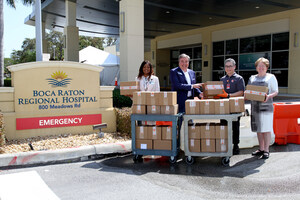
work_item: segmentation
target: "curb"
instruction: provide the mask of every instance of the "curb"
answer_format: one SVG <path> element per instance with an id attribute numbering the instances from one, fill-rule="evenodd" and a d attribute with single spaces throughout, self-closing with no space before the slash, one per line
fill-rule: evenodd
<path id="1" fill-rule="evenodd" d="M 67 160 L 72 160 L 76 159 L 83 160 L 88 160 L 89 157 L 99 155 L 117 153 L 126 153 L 131 152 L 131 141 L 127 141 L 125 142 L 116 143 L 102 144 L 92 145 L 75 148 L 71 148 L 55 150 L 43 151 L 37 151 L 17 153 L 0 155 L 0 167 L 6 167 L 26 165 L 37 164 L 42 164 L 52 162 L 57 162 Z"/>

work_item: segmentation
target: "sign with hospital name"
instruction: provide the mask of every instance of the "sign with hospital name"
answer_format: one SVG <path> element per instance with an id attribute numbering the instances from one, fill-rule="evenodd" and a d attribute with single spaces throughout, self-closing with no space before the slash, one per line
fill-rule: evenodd
<path id="1" fill-rule="evenodd" d="M 98 124 L 102 123 L 102 115 L 100 114 L 91 114 L 87 115 L 82 115 L 62 116 L 45 117 L 25 118 L 17 118 L 16 121 L 16 130 L 36 129 L 47 128 L 63 127 L 72 126 L 78 126 L 91 125 Z"/>
<path id="2" fill-rule="evenodd" d="M 76 72 L 70 68 L 58 69 L 48 68 L 36 75 L 37 77 L 33 78 L 33 80 L 26 82 L 22 80 L 22 84 L 16 85 L 15 90 L 15 102 L 16 110 L 25 111 L 44 111 L 70 110 L 82 108 L 89 108 L 98 107 L 99 103 L 99 77 L 88 76 L 89 72 L 83 73 Z M 86 75 L 86 81 L 82 81 Z M 92 79 L 97 78 L 97 81 Z M 25 74 L 26 70 L 22 73 Z"/>
<path id="3" fill-rule="evenodd" d="M 95 102 L 97 102 L 96 96 L 86 96 L 85 94 L 85 90 L 48 90 L 44 91 L 42 90 L 38 91 L 33 89 L 32 93 L 32 97 L 28 98 L 18 98 L 18 105 L 26 105 L 30 104 L 37 105 L 39 110 L 50 109 L 55 109 L 76 108 L 80 108 L 82 103 Z"/>

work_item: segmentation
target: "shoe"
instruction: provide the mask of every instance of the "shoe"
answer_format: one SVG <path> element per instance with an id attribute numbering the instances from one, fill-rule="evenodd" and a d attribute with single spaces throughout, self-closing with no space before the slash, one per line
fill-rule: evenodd
<path id="1" fill-rule="evenodd" d="M 261 155 L 261 159 L 268 159 L 269 157 L 269 152 L 264 151 L 262 157 Z"/>
<path id="2" fill-rule="evenodd" d="M 261 151 L 260 149 L 255 150 L 257 151 L 252 152 L 252 156 L 262 156 L 264 152 L 265 151 Z"/>
<path id="3" fill-rule="evenodd" d="M 234 145 L 233 150 L 233 155 L 237 155 L 240 154 L 240 150 L 238 145 Z"/>

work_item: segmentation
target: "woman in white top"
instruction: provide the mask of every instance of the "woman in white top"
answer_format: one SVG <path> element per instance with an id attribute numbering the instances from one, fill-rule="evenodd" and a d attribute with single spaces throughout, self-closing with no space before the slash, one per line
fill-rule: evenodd
<path id="1" fill-rule="evenodd" d="M 154 74 L 152 64 L 148 61 L 143 61 L 139 69 L 139 73 L 137 79 L 140 83 L 140 90 L 143 91 L 160 91 L 160 88 L 159 81 L 158 77 L 153 75 Z"/>
<path id="2" fill-rule="evenodd" d="M 264 159 L 269 159 L 269 146 L 271 138 L 271 133 L 273 130 L 273 99 L 278 93 L 278 83 L 276 77 L 272 74 L 266 72 L 269 66 L 269 60 L 263 57 L 258 59 L 255 63 L 256 71 L 259 73 L 250 77 L 248 83 L 250 85 L 264 86 L 268 87 L 269 90 L 266 96 L 265 102 L 251 101 L 251 128 L 253 132 L 257 132 L 257 135 L 259 143 L 259 149 L 251 154 L 255 156 L 260 156 Z"/>

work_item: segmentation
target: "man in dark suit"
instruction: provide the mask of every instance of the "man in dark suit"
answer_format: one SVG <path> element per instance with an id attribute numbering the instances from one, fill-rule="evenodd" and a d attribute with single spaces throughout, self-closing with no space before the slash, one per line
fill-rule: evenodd
<path id="1" fill-rule="evenodd" d="M 180 56 L 179 54 L 179 67 L 178 67 L 171 69 L 170 73 L 170 77 L 172 89 L 172 91 L 177 91 L 177 102 L 179 105 L 179 112 L 185 112 L 185 101 L 188 99 L 194 99 L 194 97 L 198 97 L 200 99 L 202 96 L 202 94 L 199 88 L 200 88 L 201 84 L 196 84 L 196 79 L 195 72 L 189 69 L 188 70 L 190 57 L 189 56 L 185 54 L 181 54 Z"/>

